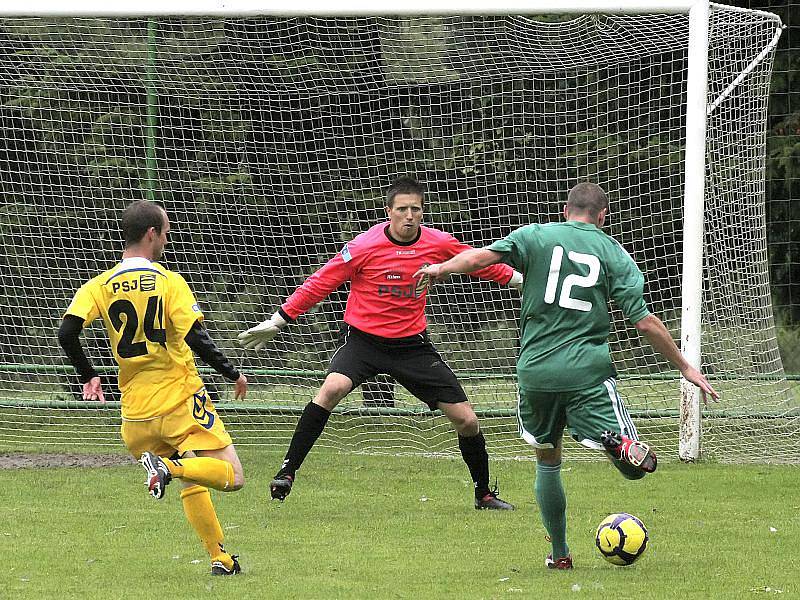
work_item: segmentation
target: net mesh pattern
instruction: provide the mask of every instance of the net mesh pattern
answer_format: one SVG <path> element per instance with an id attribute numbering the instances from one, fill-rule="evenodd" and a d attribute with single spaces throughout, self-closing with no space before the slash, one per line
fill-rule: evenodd
<path id="1" fill-rule="evenodd" d="M 151 19 L 6 19 L 0 21 L 0 378 L 0 443 L 9 447 L 118 445 L 118 410 L 81 402 L 78 381 L 58 348 L 56 333 L 63 312 L 78 286 L 120 259 L 120 210 L 136 198 L 162 201 L 173 224 L 164 264 L 186 276 L 207 317 L 210 334 L 252 381 L 246 402 L 232 402 L 229 385 L 207 370 L 204 378 L 237 444 L 285 446 L 300 412 L 320 384 L 336 342 L 347 290 L 337 291 L 278 337 L 261 356 L 244 352 L 235 342 L 236 333 L 266 318 L 299 284 L 356 235 L 384 217 L 384 190 L 395 176 L 411 173 L 427 185 L 425 224 L 444 229 L 470 245 L 483 246 L 526 223 L 559 221 L 567 190 L 587 178 L 603 185 L 612 200 L 607 230 L 628 250 L 646 276 L 646 300 L 677 338 L 680 324 L 688 17 L 678 15 L 538 17 Z M 706 179 L 703 339 L 704 366 L 725 400 L 704 412 L 703 455 L 720 460 L 790 460 L 798 443 L 797 399 L 786 387 L 775 338 L 768 279 L 764 203 L 765 120 L 772 53 L 761 56 L 781 24 L 767 14 L 714 8 L 711 18 L 708 102 L 722 98 L 709 116 Z M 518 347 L 519 299 L 515 292 L 487 282 L 455 277 L 432 292 L 427 311 L 434 344 L 459 376 L 479 416 L 493 456 L 528 456 L 531 450 L 516 436 L 514 363 Z M 390 380 L 367 383 L 344 400 L 319 443 L 333 448 L 368 452 L 458 454 L 451 426 Z M 666 458 L 677 455 L 679 386 L 677 376 L 613 307 L 612 356 L 619 370 L 619 389 L 643 436 Z M 84 344 L 114 401 L 115 368 L 100 322 L 85 330 Z M 593 456 L 571 442 L 567 450 L 574 458 Z"/>

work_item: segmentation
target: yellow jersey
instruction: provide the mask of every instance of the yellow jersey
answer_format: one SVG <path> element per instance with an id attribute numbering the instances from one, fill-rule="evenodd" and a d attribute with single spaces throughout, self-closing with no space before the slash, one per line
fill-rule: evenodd
<path id="1" fill-rule="evenodd" d="M 109 335 L 112 350 L 119 367 L 119 384 L 123 418 L 134 420 L 148 419 L 168 413 L 204 386 L 198 374 L 192 352 L 184 339 L 194 322 L 203 319 L 203 315 L 188 285 L 182 276 L 146 259 L 137 257 L 122 260 L 118 265 L 87 282 L 76 293 L 65 313 L 84 319 L 84 328 L 97 318 L 102 317 Z"/>

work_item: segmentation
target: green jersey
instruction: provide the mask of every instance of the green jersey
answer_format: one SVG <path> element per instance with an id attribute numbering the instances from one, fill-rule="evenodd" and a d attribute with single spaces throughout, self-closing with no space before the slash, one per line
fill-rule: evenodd
<path id="1" fill-rule="evenodd" d="M 521 348 L 517 366 L 518 383 L 522 391 L 574 391 L 588 388 L 616 375 L 610 356 L 608 341 L 610 324 L 609 299 L 613 299 L 633 325 L 650 314 L 643 298 L 644 277 L 634 261 L 618 242 L 592 224 L 574 221 L 562 223 L 533 224 L 517 229 L 505 238 L 490 245 L 488 249 L 503 254 L 505 262 L 524 274 L 521 316 Z"/>

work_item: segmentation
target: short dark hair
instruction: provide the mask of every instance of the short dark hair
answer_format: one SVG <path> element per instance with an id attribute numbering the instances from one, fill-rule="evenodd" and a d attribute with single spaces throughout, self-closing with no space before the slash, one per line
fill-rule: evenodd
<path id="1" fill-rule="evenodd" d="M 140 200 L 134 202 L 127 207 L 122 215 L 121 224 L 121 228 L 126 247 L 140 242 L 148 230 L 152 227 L 160 234 L 165 223 L 165 210 L 158 204 L 145 200 Z"/>
<path id="2" fill-rule="evenodd" d="M 408 176 L 401 176 L 394 181 L 387 190 L 386 204 L 389 208 L 393 207 L 395 197 L 400 194 L 407 194 L 418 195 L 421 199 L 424 206 L 424 189 L 421 183 L 412 177 Z"/>
<path id="3" fill-rule="evenodd" d="M 604 191 L 599 185 L 589 182 L 583 182 L 574 186 L 569 192 L 567 202 L 567 207 L 569 212 L 575 212 L 589 215 L 596 218 L 602 210 L 608 207 L 608 200 Z"/>

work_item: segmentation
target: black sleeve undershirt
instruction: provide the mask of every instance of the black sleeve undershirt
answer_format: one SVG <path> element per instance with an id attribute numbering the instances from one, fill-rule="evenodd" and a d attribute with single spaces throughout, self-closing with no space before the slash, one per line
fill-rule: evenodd
<path id="1" fill-rule="evenodd" d="M 63 319 L 58 332 L 58 340 L 66 355 L 78 374 L 80 382 L 84 384 L 88 382 L 93 378 L 99 376 L 89 361 L 84 352 L 80 342 L 80 334 L 83 328 L 84 320 L 77 316 L 73 315 L 66 315 Z"/>
<path id="2" fill-rule="evenodd" d="M 215 370 L 229 380 L 234 381 L 238 380 L 240 374 L 233 366 L 228 359 L 216 345 L 200 321 L 195 321 L 191 328 L 184 338 L 186 342 L 195 354 Z"/>
<path id="3" fill-rule="evenodd" d="M 86 383 L 99 375 L 88 360 L 80 343 L 80 335 L 82 331 L 84 320 L 74 315 L 66 315 L 63 320 L 58 332 L 58 340 L 70 362 L 77 372 L 81 383 Z M 229 380 L 236 381 L 239 377 L 239 373 L 215 344 L 208 333 L 199 321 L 196 321 L 185 337 L 185 341 L 196 354 L 210 366 Z"/>

